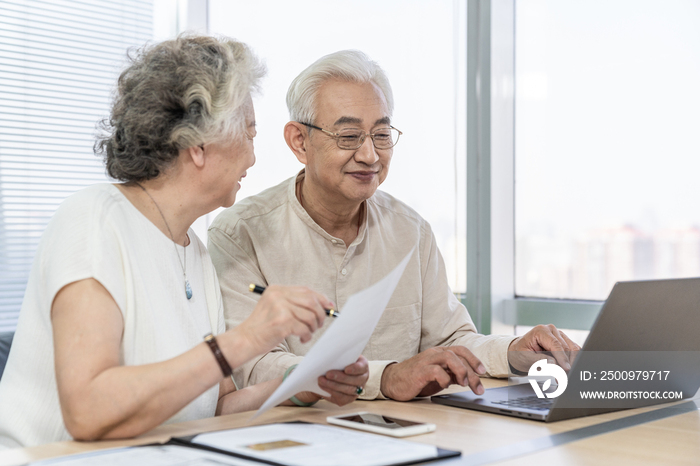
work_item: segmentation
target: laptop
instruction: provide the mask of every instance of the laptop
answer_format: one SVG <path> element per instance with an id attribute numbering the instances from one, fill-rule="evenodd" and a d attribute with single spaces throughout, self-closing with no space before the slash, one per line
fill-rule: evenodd
<path id="1" fill-rule="evenodd" d="M 524 383 L 486 390 L 482 397 L 470 391 L 430 397 L 435 403 L 549 422 L 681 400 L 694 397 L 700 386 L 700 278 L 620 282 L 616 283 L 601 310 L 579 355 L 573 363 L 562 394 L 556 397 L 548 397 L 557 390 L 556 377 L 544 377 L 552 383 L 540 383 L 543 377 L 529 377 L 535 375 L 531 369 Z M 535 383 L 542 387 L 539 398 L 534 388 Z"/>

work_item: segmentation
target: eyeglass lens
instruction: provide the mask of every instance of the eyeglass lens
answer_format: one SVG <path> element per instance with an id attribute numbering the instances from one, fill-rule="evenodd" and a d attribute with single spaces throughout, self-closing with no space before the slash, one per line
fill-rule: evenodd
<path id="1" fill-rule="evenodd" d="M 339 147 L 343 149 L 356 149 L 360 147 L 364 141 L 365 135 L 365 131 L 353 129 L 348 129 L 340 132 L 337 139 Z M 371 135 L 374 144 L 377 149 L 388 149 L 394 146 L 398 140 L 399 134 L 398 130 L 392 128 L 378 129 Z"/>

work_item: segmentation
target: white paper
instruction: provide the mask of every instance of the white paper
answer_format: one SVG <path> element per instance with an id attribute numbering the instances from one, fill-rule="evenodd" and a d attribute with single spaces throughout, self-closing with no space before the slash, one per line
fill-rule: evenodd
<path id="1" fill-rule="evenodd" d="M 358 432 L 349 429 L 313 424 L 284 423 L 244 428 L 198 435 L 191 442 L 252 457 L 292 466 L 380 466 L 431 459 L 437 457 L 437 447 L 374 434 Z M 280 442 L 280 446 L 264 450 L 254 449 L 250 447 L 261 445 L 275 446 L 274 442 Z"/>
<path id="2" fill-rule="evenodd" d="M 330 396 L 318 386 L 317 378 L 332 370 L 342 370 L 348 365 L 355 362 L 367 344 L 402 275 L 407 264 L 415 249 L 414 247 L 397 266 L 388 275 L 373 285 L 350 296 L 338 316 L 330 327 L 314 345 L 306 355 L 303 360 L 290 375 L 265 402 L 253 417 L 254 418 L 299 392 L 309 391 L 326 396 Z"/>
<path id="3" fill-rule="evenodd" d="M 31 463 L 30 466 L 93 466 L 97 464 L 101 466 L 132 466 L 137 465 L 160 466 L 219 466 L 223 465 L 232 466 L 260 466 L 258 461 L 241 459 L 225 455 L 187 447 L 165 445 L 163 446 L 152 446 L 125 448 L 107 451 L 99 451 Z"/>

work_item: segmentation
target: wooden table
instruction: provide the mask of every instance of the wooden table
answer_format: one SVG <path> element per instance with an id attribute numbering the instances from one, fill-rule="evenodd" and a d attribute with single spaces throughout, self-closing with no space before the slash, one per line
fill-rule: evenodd
<path id="1" fill-rule="evenodd" d="M 41 459 L 108 448 L 166 442 L 172 437 L 190 435 L 198 433 L 253 425 L 300 420 L 326 425 L 326 416 L 361 411 L 365 411 L 436 424 L 438 429 L 433 433 L 412 437 L 410 440 L 462 451 L 462 458 L 446 461 L 448 465 L 469 464 L 469 456 L 482 452 L 503 450 L 507 446 L 609 421 L 670 406 L 671 404 L 612 413 L 551 423 L 546 423 L 444 406 L 423 399 L 409 402 L 377 401 L 358 401 L 342 408 L 323 401 L 311 408 L 276 407 L 252 422 L 248 422 L 253 412 L 239 413 L 220 417 L 161 426 L 135 439 L 115 441 L 83 442 L 60 442 L 34 447 L 0 452 L 0 466 L 14 466 Z M 632 464 L 643 465 L 674 464 L 700 464 L 700 410 L 690 412 L 601 435 L 587 438 L 498 463 L 510 465 L 533 464 L 582 465 Z M 507 383 L 499 380 L 483 379 L 485 387 L 501 386 Z"/>

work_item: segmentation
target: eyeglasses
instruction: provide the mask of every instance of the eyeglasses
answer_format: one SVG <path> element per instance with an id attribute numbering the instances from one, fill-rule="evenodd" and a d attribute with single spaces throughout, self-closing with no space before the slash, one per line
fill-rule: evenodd
<path id="1" fill-rule="evenodd" d="M 387 128 L 381 128 L 372 133 L 366 133 L 362 130 L 354 128 L 343 129 L 338 133 L 334 133 L 313 125 L 302 122 L 298 122 L 306 126 L 319 130 L 335 139 L 338 147 L 345 150 L 355 150 L 360 148 L 368 135 L 371 138 L 376 149 L 390 149 L 396 145 L 402 132 L 391 126 Z"/>

